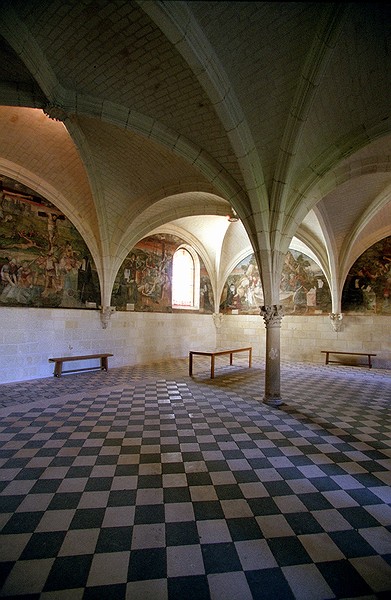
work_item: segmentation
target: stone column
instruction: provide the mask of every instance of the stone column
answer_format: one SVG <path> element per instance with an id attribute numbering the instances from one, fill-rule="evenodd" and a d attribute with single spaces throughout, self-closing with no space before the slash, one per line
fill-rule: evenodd
<path id="1" fill-rule="evenodd" d="M 264 403 L 275 407 L 280 406 L 283 402 L 281 398 L 280 385 L 280 334 L 281 322 L 283 315 L 283 310 L 281 305 L 270 305 L 261 307 L 261 315 L 263 316 L 266 328 L 266 350 L 265 373 L 265 388 Z"/>

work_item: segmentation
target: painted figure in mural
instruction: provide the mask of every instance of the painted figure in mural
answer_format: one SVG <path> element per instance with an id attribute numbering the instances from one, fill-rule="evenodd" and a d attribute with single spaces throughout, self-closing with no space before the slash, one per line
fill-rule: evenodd
<path id="1" fill-rule="evenodd" d="M 6 263 L 1 267 L 0 278 L 1 276 L 1 286 L 2 288 L 0 297 L 0 301 L 5 302 L 12 302 L 16 295 L 17 283 L 17 272 L 18 268 L 15 258 L 11 259 L 8 259 Z"/>
<path id="2" fill-rule="evenodd" d="M 316 303 L 317 305 L 316 298 L 316 287 L 314 286 L 309 289 L 309 290 L 306 295 L 307 305 L 307 312 L 312 310 L 311 309 L 316 309 Z"/>
<path id="3" fill-rule="evenodd" d="M 329 286 L 325 284 L 325 280 L 323 276 L 318 276 L 316 279 L 316 304 L 318 309 L 328 313 L 331 307 L 331 296 Z"/>
<path id="4" fill-rule="evenodd" d="M 306 310 L 307 304 L 307 296 L 308 290 L 303 285 L 299 285 L 295 291 L 293 295 L 293 312 L 300 312 L 304 310 Z"/>
<path id="5" fill-rule="evenodd" d="M 388 277 L 384 286 L 383 293 L 383 302 L 382 307 L 384 312 L 390 312 L 391 310 L 391 304 L 390 300 L 391 294 L 391 277 Z"/>
<path id="6" fill-rule="evenodd" d="M 47 224 L 48 232 L 49 248 L 51 249 L 55 247 L 57 242 L 57 236 L 58 232 L 57 225 L 57 220 L 58 216 L 55 214 L 49 211 L 48 216 L 48 222 Z"/>
<path id="7" fill-rule="evenodd" d="M 229 283 L 225 286 L 225 290 L 223 294 L 223 299 L 220 305 L 220 310 L 222 310 L 230 308 L 234 308 L 234 299 L 236 295 L 236 287 L 233 283 Z"/>
<path id="8" fill-rule="evenodd" d="M 157 303 L 161 300 L 162 296 L 163 289 L 164 283 L 164 278 L 161 274 L 153 273 L 153 269 L 151 273 L 148 277 L 144 278 L 143 283 L 138 287 L 138 291 L 141 295 L 152 299 L 153 302 Z"/>
<path id="9" fill-rule="evenodd" d="M 21 304 L 29 304 L 34 296 L 33 281 L 33 274 L 29 264 L 27 261 L 24 261 L 18 270 L 17 275 L 18 287 L 19 291 L 18 300 Z"/>
<path id="10" fill-rule="evenodd" d="M 200 284 L 200 308 L 202 311 L 213 312 L 213 294 L 212 289 L 209 278 L 205 277 L 201 277 Z"/>
<path id="11" fill-rule="evenodd" d="M 86 255 L 81 259 L 77 277 L 77 286 L 80 303 L 84 304 L 87 302 L 92 302 L 99 303 L 99 294 L 94 279 L 92 266 L 90 257 Z"/>
<path id="12" fill-rule="evenodd" d="M 62 300 L 60 306 L 65 307 L 76 307 L 80 306 L 80 302 L 78 286 L 78 281 L 79 269 L 82 263 L 78 257 L 78 253 L 73 250 L 72 245 L 68 242 L 65 247 L 61 257 L 60 258 L 58 266 L 58 271 L 61 278 L 62 296 Z"/>
<path id="13" fill-rule="evenodd" d="M 15 259 L 11 259 L 8 263 L 4 264 L 1 270 L 1 274 L 2 288 L 0 296 L 0 301 L 7 304 L 28 304 L 30 301 L 33 295 L 32 272 L 28 262 L 24 261 L 19 267 Z"/>
<path id="14" fill-rule="evenodd" d="M 52 294 L 54 294 L 62 288 L 58 280 L 58 268 L 59 270 L 58 260 L 53 249 L 50 249 L 46 257 L 45 264 L 45 287 L 42 293 L 42 297 L 47 297 Z"/>
<path id="15" fill-rule="evenodd" d="M 16 285 L 17 281 L 16 276 L 17 271 L 15 259 L 7 259 L 6 263 L 1 267 L 1 283 L 4 288 L 8 285 Z"/>
<path id="16" fill-rule="evenodd" d="M 348 287 L 348 305 L 350 310 L 357 311 L 361 311 L 367 308 L 367 298 L 366 294 L 371 290 L 370 280 L 366 274 L 363 269 L 359 269 L 354 275 L 350 276 L 350 279 Z"/>

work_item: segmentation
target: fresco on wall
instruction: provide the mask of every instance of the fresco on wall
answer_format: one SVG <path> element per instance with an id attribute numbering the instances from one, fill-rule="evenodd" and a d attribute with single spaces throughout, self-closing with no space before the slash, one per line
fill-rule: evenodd
<path id="1" fill-rule="evenodd" d="M 312 259 L 300 252 L 291 249 L 286 256 L 280 286 L 280 303 L 284 306 L 284 314 L 316 314 L 329 313 L 331 309 L 331 296 L 327 281 L 319 266 Z M 260 307 L 264 302 L 263 293 L 259 271 L 253 253 L 239 263 L 231 273 L 227 279 L 223 292 L 220 305 L 221 312 L 239 314 L 260 314 Z"/>
<path id="2" fill-rule="evenodd" d="M 119 270 L 114 285 L 111 303 L 118 310 L 127 310 L 157 312 L 172 312 L 172 270 L 173 256 L 177 248 L 186 242 L 183 240 L 170 234 L 158 234 L 153 236 L 146 237 L 137 244 L 128 255 Z M 199 300 L 200 312 L 213 313 L 213 296 L 210 278 L 200 257 L 200 296 Z"/>
<path id="3" fill-rule="evenodd" d="M 0 306 L 20 306 L 54 308 L 89 308 L 100 303 L 100 287 L 94 263 L 85 243 L 75 227 L 56 207 L 30 189 L 9 178 L 0 175 Z"/>
<path id="4" fill-rule="evenodd" d="M 362 254 L 354 264 L 350 270 L 344 285 L 342 299 L 342 311 L 360 313 L 366 314 L 370 313 L 385 314 L 391 315 L 391 235 L 378 242 L 372 246 Z"/>

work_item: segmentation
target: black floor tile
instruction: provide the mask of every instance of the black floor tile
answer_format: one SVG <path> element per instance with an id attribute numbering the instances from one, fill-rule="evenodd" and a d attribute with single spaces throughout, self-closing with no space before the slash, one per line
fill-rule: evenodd
<path id="1" fill-rule="evenodd" d="M 24 549 L 20 557 L 20 560 L 29 560 L 56 557 L 64 540 L 66 533 L 65 531 L 52 531 L 50 532 L 39 532 L 32 535 Z"/>
<path id="2" fill-rule="evenodd" d="M 329 534 L 331 538 L 344 554 L 346 558 L 367 557 L 377 554 L 373 548 L 360 534 L 360 533 L 354 530 L 347 530 L 349 531 L 330 532 Z"/>
<path id="3" fill-rule="evenodd" d="M 357 529 L 371 527 L 375 527 L 379 524 L 374 517 L 363 507 L 358 506 L 356 507 L 352 507 L 340 508 L 339 511 L 344 518 L 348 521 L 353 528 Z"/>
<path id="4" fill-rule="evenodd" d="M 233 518 L 227 519 L 227 524 L 233 541 L 251 540 L 263 538 L 263 535 L 255 518 Z"/>
<path id="5" fill-rule="evenodd" d="M 109 494 L 107 505 L 108 507 L 131 506 L 135 504 L 136 498 L 136 490 L 112 490 Z"/>
<path id="6" fill-rule="evenodd" d="M 224 514 L 219 501 L 198 501 L 193 503 L 194 512 L 196 520 L 222 519 L 224 519 Z"/>
<path id="7" fill-rule="evenodd" d="M 168 581 L 168 596 L 170 600 L 210 600 L 210 595 L 207 577 L 202 575 L 192 576 L 169 578 Z"/>
<path id="8" fill-rule="evenodd" d="M 277 505 L 271 497 L 265 497 L 263 498 L 252 498 L 247 501 L 255 517 L 256 516 L 260 516 L 277 514 L 281 514 L 281 512 Z"/>
<path id="9" fill-rule="evenodd" d="M 291 495 L 292 491 L 291 487 L 284 481 L 265 481 L 263 483 L 269 494 L 271 497 L 278 496 Z"/>
<path id="10" fill-rule="evenodd" d="M 296 537 L 288 536 L 284 537 L 268 538 L 268 545 L 278 563 L 281 567 L 291 565 L 308 564 L 312 562 L 310 557 L 301 543 Z"/>
<path id="11" fill-rule="evenodd" d="M 311 493 L 299 494 L 298 493 L 298 497 L 305 506 L 309 511 L 324 510 L 332 509 L 333 507 L 331 503 L 319 492 L 309 492 Z"/>
<path id="12" fill-rule="evenodd" d="M 362 577 L 353 567 L 348 560 L 341 560 L 339 561 L 334 561 L 318 563 L 317 566 L 319 570 L 337 598 L 353 598 L 359 596 L 371 595 L 371 589 Z"/>
<path id="13" fill-rule="evenodd" d="M 11 534 L 30 533 L 34 532 L 44 513 L 45 512 L 39 511 L 33 512 L 21 512 L 13 514 L 4 527 L 2 531 L 3 534 Z"/>
<path id="14" fill-rule="evenodd" d="M 85 555 L 60 557 L 56 558 L 50 571 L 44 587 L 44 591 L 52 591 L 84 587 L 87 582 L 88 575 L 92 560 L 92 555 L 83 554 Z"/>
<path id="15" fill-rule="evenodd" d="M 160 523 L 164 523 L 165 517 L 164 508 L 164 504 L 154 504 L 152 505 L 146 505 L 136 506 L 134 521 L 135 524 L 143 524 Z"/>
<path id="16" fill-rule="evenodd" d="M 103 508 L 77 509 L 76 510 L 72 520 L 70 524 L 70 529 L 88 529 L 97 528 L 101 526 L 104 516 L 105 512 Z"/>
<path id="17" fill-rule="evenodd" d="M 83 600 L 124 600 L 126 597 L 126 583 L 117 584 L 102 586 L 86 587 L 83 596 Z"/>
<path id="18" fill-rule="evenodd" d="M 163 493 L 165 503 L 189 502 L 191 501 L 190 491 L 188 487 L 171 487 L 167 488 L 164 488 Z"/>
<path id="19" fill-rule="evenodd" d="M 254 600 L 294 600 L 294 596 L 280 568 L 270 568 L 259 570 L 246 572 L 246 577 Z"/>
<path id="20" fill-rule="evenodd" d="M 198 533 L 197 526 L 195 521 L 188 521 L 184 522 L 166 523 L 166 542 L 167 546 L 184 545 L 199 544 L 200 538 Z"/>
<path id="21" fill-rule="evenodd" d="M 77 508 L 81 498 L 82 492 L 67 492 L 62 493 L 55 493 L 49 505 L 48 506 L 48 510 L 57 510 L 72 509 Z"/>
<path id="22" fill-rule="evenodd" d="M 98 553 L 117 552 L 128 551 L 131 545 L 132 533 L 133 528 L 130 526 L 126 527 L 103 527 L 100 531 L 95 550 Z"/>
<path id="23" fill-rule="evenodd" d="M 128 572 L 128 581 L 134 581 L 167 578 L 166 555 L 166 548 L 152 548 L 148 549 L 133 550 L 131 553 Z"/>
<path id="24" fill-rule="evenodd" d="M 323 528 L 319 524 L 317 520 L 311 514 L 307 512 L 302 512 L 298 513 L 289 513 L 285 515 L 285 517 L 293 531 L 294 531 L 296 535 L 314 534 L 323 532 Z"/>
<path id="25" fill-rule="evenodd" d="M 241 565 L 234 543 L 218 543 L 216 544 L 205 544 L 201 546 L 205 569 L 206 574 L 217 573 L 223 573 L 233 571 L 241 571 Z"/>
<path id="26" fill-rule="evenodd" d="M 61 483 L 61 479 L 42 479 L 37 481 L 31 489 L 31 493 L 35 494 L 42 493 L 55 493 L 59 487 Z"/>

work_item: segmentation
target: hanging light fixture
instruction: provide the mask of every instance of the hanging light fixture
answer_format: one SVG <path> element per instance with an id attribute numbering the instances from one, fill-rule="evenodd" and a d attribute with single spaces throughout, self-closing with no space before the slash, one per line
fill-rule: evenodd
<path id="1" fill-rule="evenodd" d="M 235 210 L 231 207 L 231 213 L 226 215 L 227 220 L 231 223 L 240 221 L 239 220 L 239 218 Z"/>

